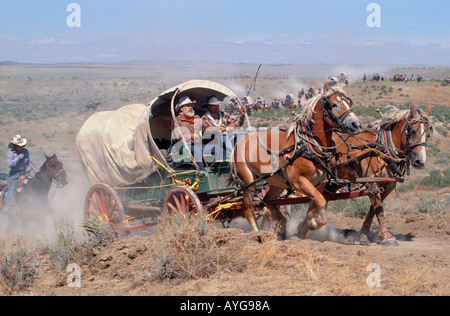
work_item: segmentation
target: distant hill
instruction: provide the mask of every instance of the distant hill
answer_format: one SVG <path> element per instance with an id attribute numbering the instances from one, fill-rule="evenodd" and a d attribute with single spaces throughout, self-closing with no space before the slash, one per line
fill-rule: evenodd
<path id="1" fill-rule="evenodd" d="M 6 66 L 13 65 L 23 65 L 23 63 L 11 61 L 0 61 L 0 65 L 8 65 Z"/>

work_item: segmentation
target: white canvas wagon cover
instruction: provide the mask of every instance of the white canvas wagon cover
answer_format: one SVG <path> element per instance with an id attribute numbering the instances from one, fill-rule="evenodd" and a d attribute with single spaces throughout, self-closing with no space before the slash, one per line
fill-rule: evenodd
<path id="1" fill-rule="evenodd" d="M 114 111 L 97 112 L 88 119 L 81 128 L 76 138 L 76 145 L 89 180 L 91 184 L 104 183 L 115 186 L 126 186 L 141 182 L 158 169 L 158 165 L 151 157 L 155 158 L 162 163 L 167 164 L 155 142 L 170 141 L 172 116 L 171 111 L 171 100 L 175 93 L 174 105 L 182 96 L 187 96 L 197 101 L 196 108 L 200 111 L 202 104 L 206 104 L 206 98 L 213 95 L 222 100 L 227 96 L 237 98 L 233 92 L 221 84 L 206 80 L 191 80 L 169 89 L 162 93 L 148 104 L 132 104 L 124 106 Z"/>

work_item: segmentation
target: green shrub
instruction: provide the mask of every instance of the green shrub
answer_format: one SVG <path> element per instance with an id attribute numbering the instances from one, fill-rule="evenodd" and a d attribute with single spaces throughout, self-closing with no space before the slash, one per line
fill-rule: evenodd
<path id="1" fill-rule="evenodd" d="M 431 171 L 430 170 L 429 176 L 428 176 L 424 178 L 420 181 L 420 184 L 432 187 L 446 187 L 450 185 L 450 167 L 442 171 L 436 169 Z"/>
<path id="2" fill-rule="evenodd" d="M 434 116 L 436 119 L 443 123 L 450 122 L 450 107 L 449 107 L 445 105 L 434 105 L 432 108 L 430 115 Z"/>
<path id="3" fill-rule="evenodd" d="M 442 201 L 437 198 L 433 196 L 422 196 L 414 205 L 420 213 L 426 213 L 430 215 L 436 215 L 440 213 L 442 211 L 446 210 L 448 205 L 447 201 Z"/>
<path id="4" fill-rule="evenodd" d="M 361 198 L 356 198 L 345 200 L 330 201 L 328 204 L 327 209 L 332 211 L 336 213 L 340 213 L 346 216 L 351 217 L 362 217 L 366 216 L 370 208 L 371 204 L 369 197 L 359 197 Z"/>
<path id="5" fill-rule="evenodd" d="M 90 252 L 92 248 L 87 247 L 82 242 L 78 241 L 75 235 L 73 224 L 70 220 L 62 219 L 55 223 L 56 231 L 56 241 L 54 244 L 44 245 L 44 249 L 47 250 L 53 263 L 63 271 L 70 263 L 75 263 L 82 264 L 91 258 L 92 253 Z"/>

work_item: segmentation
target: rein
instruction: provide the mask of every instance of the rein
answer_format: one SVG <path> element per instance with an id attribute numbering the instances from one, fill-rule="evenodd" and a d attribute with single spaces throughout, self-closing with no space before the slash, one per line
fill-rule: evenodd
<path id="1" fill-rule="evenodd" d="M 272 157 L 272 166 L 275 170 L 276 166 L 274 162 L 278 161 L 280 155 L 289 152 L 294 151 L 292 155 L 286 159 L 284 163 L 276 169 L 272 174 L 280 173 L 282 169 L 296 160 L 301 157 L 309 160 L 318 165 L 320 169 L 326 172 L 329 179 L 338 179 L 337 175 L 332 171 L 331 162 L 332 158 L 336 155 L 332 152 L 326 152 L 323 150 L 333 150 L 342 145 L 329 147 L 321 146 L 317 143 L 313 137 L 313 133 L 324 132 L 337 131 L 337 129 L 330 129 L 326 131 L 311 131 L 301 120 L 298 114 L 294 120 L 295 125 L 294 132 L 295 139 L 294 144 L 279 151 L 273 151 L 264 144 L 258 134 L 258 139 L 261 147 L 263 147 Z M 331 104 L 327 98 L 323 97 L 319 100 L 322 107 L 324 122 L 326 117 L 338 124 L 340 130 L 346 130 L 343 121 L 353 112 L 351 108 L 353 101 L 349 98 L 336 91 L 335 94 L 338 94 L 341 98 L 345 98 L 349 100 L 349 109 L 345 111 L 338 117 L 331 111 Z M 282 176 L 284 182 L 288 184 L 288 181 Z"/>
<path id="2" fill-rule="evenodd" d="M 426 120 L 420 112 L 417 112 L 421 115 L 421 120 L 413 120 L 407 119 L 405 126 L 402 130 L 401 137 L 405 134 L 407 147 L 405 151 L 402 151 L 396 148 L 392 140 L 392 131 L 390 125 L 388 128 L 376 131 L 365 129 L 368 132 L 377 134 L 378 136 L 375 142 L 367 142 L 371 145 L 363 144 L 361 140 L 367 141 L 354 135 L 354 138 L 360 141 L 362 145 L 360 146 L 354 146 L 347 143 L 348 149 L 348 155 L 349 159 L 347 161 L 333 167 L 334 170 L 351 165 L 355 162 L 372 156 L 376 156 L 382 159 L 387 163 L 399 180 L 403 179 L 405 173 L 409 176 L 411 161 L 411 153 L 414 148 L 421 146 L 428 146 L 426 142 L 423 142 L 411 145 L 410 138 L 413 123 L 420 122 L 428 127 Z M 371 150 L 350 160 L 351 149 L 363 149 L 364 147 Z M 337 132 L 336 134 L 343 140 L 343 135 Z M 399 156 L 399 152 L 400 152 L 405 155 Z"/>
<path id="3" fill-rule="evenodd" d="M 56 183 L 56 185 L 55 187 L 61 186 L 62 187 L 61 183 L 57 180 L 60 174 L 66 171 L 64 170 L 66 169 L 62 168 L 57 172 L 55 171 L 49 166 L 48 161 L 45 164 L 46 168 L 50 171 L 50 173 L 54 175 L 51 185 L 53 185 L 53 183 Z"/>

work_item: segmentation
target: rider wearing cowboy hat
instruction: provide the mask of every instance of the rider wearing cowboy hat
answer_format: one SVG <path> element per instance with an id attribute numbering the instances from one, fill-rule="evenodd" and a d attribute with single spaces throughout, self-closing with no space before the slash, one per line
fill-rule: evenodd
<path id="1" fill-rule="evenodd" d="M 15 135 L 8 145 L 8 147 L 10 150 L 7 155 L 7 164 L 10 169 L 8 180 L 8 187 L 9 187 L 5 205 L 2 211 L 3 213 L 8 210 L 15 194 L 17 187 L 18 182 L 20 177 L 24 175 L 32 169 L 33 165 L 28 151 L 25 147 L 27 143 L 27 139 L 23 138 L 19 135 Z"/>

